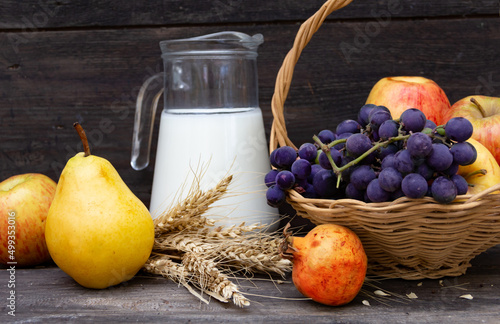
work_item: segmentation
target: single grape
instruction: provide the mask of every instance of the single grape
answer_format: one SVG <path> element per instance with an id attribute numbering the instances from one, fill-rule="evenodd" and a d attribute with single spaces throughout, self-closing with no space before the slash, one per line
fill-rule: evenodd
<path id="1" fill-rule="evenodd" d="M 374 151 L 372 152 L 358 162 L 358 164 L 365 164 L 370 165 L 376 163 L 377 159 L 378 153 L 377 151 Z"/>
<path id="2" fill-rule="evenodd" d="M 349 133 L 356 133 L 360 132 L 361 128 L 362 128 L 360 124 L 356 121 L 351 119 L 347 119 L 338 124 L 336 128 L 336 134 Z"/>
<path id="3" fill-rule="evenodd" d="M 390 119 L 383 122 L 378 129 L 378 135 L 382 140 L 386 140 L 390 138 L 398 136 L 399 124 L 394 121 L 394 120 Z"/>
<path id="4" fill-rule="evenodd" d="M 451 153 L 453 154 L 453 158 L 455 162 L 462 166 L 469 165 L 475 162 L 477 158 L 477 152 L 474 146 L 468 142 L 460 142 L 452 145 L 450 149 Z"/>
<path id="5" fill-rule="evenodd" d="M 449 168 L 453 161 L 453 156 L 448 147 L 444 144 L 438 143 L 434 143 L 432 146 L 432 150 L 430 154 L 426 158 L 426 162 L 428 166 L 437 171 L 443 171 Z"/>
<path id="6" fill-rule="evenodd" d="M 264 180 L 267 187 L 269 187 L 276 184 L 276 178 L 277 174 L 281 171 L 275 170 L 277 169 L 272 169 L 266 174 Z"/>
<path id="7" fill-rule="evenodd" d="M 352 183 L 348 183 L 345 189 L 345 193 L 347 198 L 354 199 L 362 201 L 364 200 L 365 191 L 360 190 L 356 189 Z"/>
<path id="8" fill-rule="evenodd" d="M 276 154 L 278 149 L 276 149 L 272 151 L 270 155 L 270 162 L 273 167 L 280 168 L 280 167 L 277 163 L 275 159 Z"/>
<path id="9" fill-rule="evenodd" d="M 304 159 L 298 159 L 292 164 L 291 169 L 291 171 L 297 179 L 307 179 L 311 172 L 311 163 L 308 161 Z"/>
<path id="10" fill-rule="evenodd" d="M 466 180 L 463 176 L 456 174 L 451 177 L 451 178 L 457 189 L 457 195 L 462 195 L 467 194 L 468 190 L 468 184 Z"/>
<path id="11" fill-rule="evenodd" d="M 318 163 L 321 167 L 325 169 L 330 170 L 332 169 L 332 166 L 325 152 L 321 152 L 318 158 Z"/>
<path id="12" fill-rule="evenodd" d="M 333 168 L 330 162 L 326 153 L 321 151 L 318 161 L 321 166 L 325 169 L 329 169 L 329 170 Z M 330 149 L 330 154 L 334 162 L 337 167 L 341 165 L 342 156 L 340 152 L 334 149 Z"/>
<path id="13" fill-rule="evenodd" d="M 413 158 L 412 158 L 414 162 L 415 167 L 417 167 L 424 163 L 425 163 L 426 159 L 425 157 L 415 157 Z"/>
<path id="14" fill-rule="evenodd" d="M 470 121 L 463 117 L 454 117 L 449 120 L 445 125 L 445 133 L 446 137 L 454 141 L 459 142 L 463 142 L 470 138 L 473 132 L 473 126 Z"/>
<path id="15" fill-rule="evenodd" d="M 337 136 L 337 140 L 344 139 L 346 139 L 350 137 L 353 133 L 342 133 Z M 345 142 L 343 143 L 339 143 L 333 146 L 334 149 L 339 150 L 343 149 L 345 146 Z"/>
<path id="16" fill-rule="evenodd" d="M 400 172 L 394 168 L 393 167 L 389 167 L 382 170 L 379 174 L 378 178 L 379 182 L 379 186 L 383 189 L 388 192 L 393 192 L 397 190 L 401 187 L 401 183 L 403 178 Z"/>
<path id="17" fill-rule="evenodd" d="M 423 112 L 415 108 L 410 108 L 401 113 L 400 120 L 403 126 L 403 129 L 408 132 L 420 132 L 424 129 L 427 119 Z"/>
<path id="18" fill-rule="evenodd" d="M 332 148 L 331 150 L 330 148 L 330 154 L 336 166 L 339 167 L 341 165 L 342 161 L 342 154 L 337 150 Z"/>
<path id="19" fill-rule="evenodd" d="M 291 189 L 295 183 L 295 177 L 293 173 L 287 170 L 283 170 L 278 173 L 276 177 L 276 186 L 283 190 Z"/>
<path id="20" fill-rule="evenodd" d="M 395 161 L 394 161 L 396 169 L 403 174 L 411 173 L 413 170 L 415 166 L 414 160 L 412 159 L 410 154 L 408 150 L 399 150 L 394 156 Z"/>
<path id="21" fill-rule="evenodd" d="M 459 168 L 459 164 L 454 161 L 446 170 L 441 171 L 442 174 L 445 175 L 451 176 L 457 174 Z"/>
<path id="22" fill-rule="evenodd" d="M 410 173 L 404 177 L 401 184 L 401 188 L 406 197 L 416 199 L 424 197 L 426 195 L 428 188 L 428 184 L 426 180 L 420 174 L 414 173 Z"/>
<path id="23" fill-rule="evenodd" d="M 295 149 L 289 146 L 282 146 L 277 149 L 275 154 L 274 155 L 274 160 L 278 167 L 279 168 L 285 169 L 289 169 L 294 161 L 295 161 L 297 157 L 297 153 Z"/>
<path id="24" fill-rule="evenodd" d="M 318 195 L 314 189 L 314 187 L 312 184 L 308 183 L 304 189 L 305 191 L 302 193 L 300 194 L 306 198 L 318 198 Z"/>
<path id="25" fill-rule="evenodd" d="M 420 174 L 422 176 L 427 180 L 431 180 L 434 176 L 435 171 L 426 164 L 428 163 L 421 163 L 417 168 L 416 173 Z"/>
<path id="26" fill-rule="evenodd" d="M 307 179 L 309 183 L 313 183 L 313 179 L 317 172 L 324 169 L 318 164 L 312 164 L 311 167 L 311 172 Z"/>
<path id="27" fill-rule="evenodd" d="M 369 122 L 369 114 L 371 111 L 373 109 L 379 106 L 372 104 L 365 104 L 365 105 L 361 107 L 358 113 L 358 123 L 363 127 L 365 127 Z"/>
<path id="28" fill-rule="evenodd" d="M 326 129 L 320 131 L 317 136 L 323 144 L 328 144 L 335 140 L 336 138 L 336 134 L 330 130 Z"/>
<path id="29" fill-rule="evenodd" d="M 267 189 L 266 194 L 267 204 L 273 207 L 278 207 L 285 202 L 286 198 L 285 192 L 277 186 L 273 185 Z"/>
<path id="30" fill-rule="evenodd" d="M 347 138 L 346 145 L 345 144 L 346 149 L 349 154 L 350 155 L 354 157 L 358 157 L 367 151 L 372 147 L 372 143 L 369 138 L 369 137 L 364 134 L 360 133 L 355 133 L 357 134 L 353 134 Z"/>
<path id="31" fill-rule="evenodd" d="M 365 190 L 370 182 L 374 179 L 376 178 L 376 176 L 375 172 L 370 166 L 366 165 L 359 165 L 354 169 L 350 175 L 350 182 L 354 185 L 356 189 L 361 190 Z"/>
<path id="32" fill-rule="evenodd" d="M 318 149 L 317 148 L 314 144 L 310 143 L 304 143 L 299 147 L 298 154 L 301 159 L 304 159 L 310 162 L 314 162 L 316 158 L 318 153 Z"/>
<path id="33" fill-rule="evenodd" d="M 435 200 L 440 203 L 446 204 L 452 202 L 456 198 L 457 192 L 457 188 L 452 180 L 444 176 L 439 176 L 432 182 L 431 189 L 432 195 Z"/>
<path id="34" fill-rule="evenodd" d="M 378 105 L 371 110 L 370 111 L 368 115 L 368 122 L 373 114 L 377 111 L 384 111 L 390 113 L 391 113 L 389 109 L 385 106 L 381 105 Z"/>
<path id="35" fill-rule="evenodd" d="M 382 159 L 381 166 L 382 170 L 386 168 L 387 168 L 391 167 L 396 168 L 395 161 L 395 154 L 390 154 L 386 156 Z"/>
<path id="36" fill-rule="evenodd" d="M 381 124 L 388 120 L 392 120 L 392 118 L 391 113 L 383 109 L 377 108 L 376 108 L 370 112 L 369 120 L 370 122 L 369 124 L 372 129 L 378 130 Z"/>
<path id="37" fill-rule="evenodd" d="M 355 169 L 352 166 L 345 169 L 345 170 L 341 172 L 341 176 L 342 180 L 346 182 L 350 182 L 350 176 L 352 172 Z M 355 159 L 349 156 L 343 155 L 342 156 L 342 160 L 340 166 L 342 167 L 351 162 L 351 161 Z"/>
<path id="38" fill-rule="evenodd" d="M 411 134 L 407 141 L 407 149 L 410 154 L 411 158 L 421 158 L 425 157 L 431 153 L 432 149 L 432 139 L 427 135 L 421 132 L 416 132 Z"/>
<path id="39" fill-rule="evenodd" d="M 433 130 L 438 126 L 434 123 L 434 121 L 427 119 L 425 124 L 424 129 L 427 128 Z"/>
<path id="40" fill-rule="evenodd" d="M 395 154 L 399 149 L 397 145 L 393 143 L 391 143 L 384 147 L 384 146 L 379 149 L 378 158 L 383 161 L 384 160 L 386 156 Z"/>
<path id="41" fill-rule="evenodd" d="M 316 173 L 313 180 L 313 184 L 315 192 L 322 198 L 328 198 L 333 196 L 337 191 L 336 187 L 337 179 L 336 175 L 330 170 L 324 169 Z"/>
<path id="42" fill-rule="evenodd" d="M 373 202 L 383 202 L 387 201 L 391 198 L 391 194 L 383 189 L 380 185 L 380 183 L 379 179 L 373 179 L 368 185 L 366 191 L 367 196 L 370 201 Z"/>

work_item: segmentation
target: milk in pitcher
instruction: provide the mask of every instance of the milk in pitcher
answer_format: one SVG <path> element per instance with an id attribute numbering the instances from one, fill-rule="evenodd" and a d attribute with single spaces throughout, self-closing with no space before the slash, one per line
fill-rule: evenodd
<path id="1" fill-rule="evenodd" d="M 264 129 L 261 108 L 251 108 L 198 110 L 187 113 L 183 110 L 163 110 L 161 117 L 156 161 L 162 161 L 162 166 L 155 168 L 150 210 L 154 219 L 174 204 L 184 199 L 187 195 L 194 181 L 200 181 L 200 189 L 205 190 L 212 188 L 227 175 L 233 175 L 233 179 L 227 192 L 211 211 L 210 217 L 219 219 L 216 225 L 227 225 L 245 223 L 249 225 L 256 223 L 269 224 L 276 221 L 276 209 L 266 205 L 264 176 L 271 169 L 267 153 L 268 148 Z M 277 228 L 276 223 L 271 228 Z"/>

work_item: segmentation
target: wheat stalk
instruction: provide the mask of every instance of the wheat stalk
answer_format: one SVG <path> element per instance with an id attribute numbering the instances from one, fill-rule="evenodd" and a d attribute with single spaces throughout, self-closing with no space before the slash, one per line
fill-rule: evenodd
<path id="1" fill-rule="evenodd" d="M 204 215 L 213 203 L 218 201 L 227 191 L 233 176 L 228 176 L 223 179 L 213 188 L 205 192 L 201 191 L 198 180 L 194 182 L 187 198 L 177 204 L 155 219 L 155 239 L 152 255 L 143 267 L 146 272 L 156 275 L 160 275 L 185 287 L 190 292 L 204 302 L 209 303 L 203 295 L 212 297 L 222 302 L 227 302 L 231 300 L 236 305 L 242 307 L 250 305 L 249 300 L 239 292 L 238 286 L 229 279 L 228 274 L 238 272 L 246 274 L 252 274 L 256 272 L 275 273 L 284 277 L 286 272 L 291 270 L 291 261 L 281 258 L 278 247 L 281 240 L 277 235 L 266 233 L 266 227 L 256 224 L 248 225 L 244 223 L 227 227 L 214 227 L 216 221 L 208 218 Z"/>
<path id="2" fill-rule="evenodd" d="M 252 239 L 242 238 L 221 243 L 220 247 L 207 254 L 206 258 L 212 256 L 221 266 L 243 270 L 249 273 L 253 273 L 257 272 L 264 273 L 276 273 L 284 277 L 286 272 L 290 271 L 292 266 L 291 261 L 282 258 L 279 254 L 279 246 L 281 239 L 268 237 L 264 238 L 257 237 Z"/>

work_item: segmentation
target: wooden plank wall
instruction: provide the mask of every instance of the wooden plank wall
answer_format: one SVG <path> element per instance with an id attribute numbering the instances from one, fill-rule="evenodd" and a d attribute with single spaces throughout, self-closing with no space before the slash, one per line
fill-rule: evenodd
<path id="1" fill-rule="evenodd" d="M 77 120 L 87 129 L 94 154 L 109 159 L 133 191 L 148 205 L 153 174 L 156 139 L 152 144 L 152 165 L 142 172 L 133 171 L 129 164 L 135 105 L 138 88 L 148 76 L 162 70 L 158 42 L 165 39 L 183 38 L 226 30 L 235 30 L 250 34 L 263 33 L 266 42 L 259 48 L 259 71 L 260 102 L 268 135 L 272 119 L 270 106 L 276 75 L 301 23 L 311 16 L 324 2 L 319 0 L 246 1 L 242 0 L 183 1 L 175 0 L 136 2 L 127 1 L 3 0 L 0 9 L 0 180 L 19 173 L 41 172 L 56 180 L 68 158 L 81 149 L 78 137 L 71 126 Z M 334 128 L 340 120 L 353 117 L 364 102 L 373 84 L 383 77 L 393 75 L 421 75 L 434 80 L 444 89 L 452 103 L 467 95 L 476 94 L 500 96 L 500 6 L 498 0 L 378 0 L 355 0 L 350 5 L 330 15 L 304 51 L 296 67 L 285 111 L 290 138 L 296 145 L 310 140 L 313 134 L 324 128 Z"/>

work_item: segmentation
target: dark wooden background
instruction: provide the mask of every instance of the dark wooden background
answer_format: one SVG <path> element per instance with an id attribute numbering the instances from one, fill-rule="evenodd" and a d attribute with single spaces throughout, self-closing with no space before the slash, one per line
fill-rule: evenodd
<path id="1" fill-rule="evenodd" d="M 134 2 L 130 1 L 2 0 L 0 7 L 0 180 L 19 173 L 36 172 L 43 173 L 56 180 L 68 158 L 82 149 L 72 123 L 78 120 L 88 132 L 93 153 L 107 159 L 113 164 L 134 193 L 148 205 L 153 174 L 156 139 L 152 145 L 151 165 L 144 171 L 136 172 L 129 165 L 136 95 L 144 79 L 161 70 L 159 40 L 189 37 L 227 30 L 241 31 L 249 34 L 262 33 L 266 41 L 259 49 L 258 65 L 259 69 L 260 102 L 268 135 L 272 119 L 270 104 L 277 72 L 285 55 L 291 47 L 299 26 L 324 3 L 320 0 L 293 0 L 271 1 L 217 0 L 209 1 L 177 0 Z M 371 88 L 380 78 L 393 75 L 420 75 L 434 80 L 444 89 L 452 103 L 471 94 L 500 96 L 500 6 L 498 0 L 379 0 L 356 0 L 345 8 L 331 14 L 303 53 L 296 67 L 290 95 L 286 104 L 287 127 L 295 144 L 311 140 L 313 134 L 324 128 L 334 128 L 340 120 L 354 117 L 366 99 Z"/>

